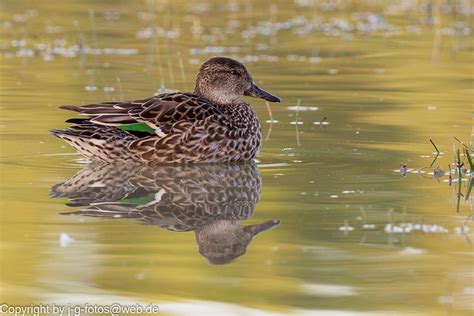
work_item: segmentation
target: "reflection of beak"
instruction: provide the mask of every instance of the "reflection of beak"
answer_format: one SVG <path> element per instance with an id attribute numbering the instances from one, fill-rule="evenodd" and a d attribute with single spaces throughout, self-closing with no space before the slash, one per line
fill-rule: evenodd
<path id="1" fill-rule="evenodd" d="M 281 102 L 280 98 L 269 93 L 261 89 L 256 85 L 252 82 L 251 87 L 243 93 L 245 94 L 243 95 L 250 96 L 260 98 L 272 102 Z"/>
<path id="2" fill-rule="evenodd" d="M 271 220 L 258 224 L 247 226 L 243 230 L 248 233 L 251 237 L 253 237 L 258 234 L 267 230 L 269 230 L 279 225 L 280 224 L 280 220 Z"/>

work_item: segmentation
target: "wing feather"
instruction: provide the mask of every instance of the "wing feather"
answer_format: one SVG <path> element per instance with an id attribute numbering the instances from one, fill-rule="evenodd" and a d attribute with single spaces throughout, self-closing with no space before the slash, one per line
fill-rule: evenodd
<path id="1" fill-rule="evenodd" d="M 77 112 L 82 115 L 89 117 L 91 122 L 100 125 L 117 126 L 136 123 L 144 123 L 148 125 L 152 128 L 159 128 L 170 131 L 172 126 L 177 123 L 186 122 L 191 123 L 215 114 L 222 114 L 221 110 L 202 97 L 189 93 L 168 93 L 140 100 L 121 102 L 115 102 L 109 101 L 97 104 L 90 104 L 79 106 L 65 105 L 60 108 Z M 191 124 L 179 124 L 178 131 Z"/>

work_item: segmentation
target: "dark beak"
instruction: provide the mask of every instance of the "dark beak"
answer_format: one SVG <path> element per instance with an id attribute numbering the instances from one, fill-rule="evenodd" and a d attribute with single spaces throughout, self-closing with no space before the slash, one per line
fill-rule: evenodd
<path id="1" fill-rule="evenodd" d="M 281 102 L 280 98 L 269 93 L 261 89 L 256 85 L 253 82 L 251 86 L 248 90 L 244 91 L 244 95 L 249 96 L 260 98 L 272 102 Z"/>
<path id="2" fill-rule="evenodd" d="M 252 225 L 244 227 L 244 231 L 248 233 L 251 237 L 253 237 L 260 233 L 271 229 L 279 225 L 280 224 L 280 220 L 271 220 L 258 224 Z"/>

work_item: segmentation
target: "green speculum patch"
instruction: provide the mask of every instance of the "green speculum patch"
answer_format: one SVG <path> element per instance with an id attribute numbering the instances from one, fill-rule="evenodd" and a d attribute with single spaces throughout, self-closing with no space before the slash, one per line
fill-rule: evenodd
<path id="1" fill-rule="evenodd" d="M 133 124 L 129 124 L 118 126 L 118 128 L 125 131 L 134 132 L 143 132 L 153 134 L 155 133 L 154 129 L 153 129 L 146 124 L 144 123 L 131 123 Z"/>
<path id="2" fill-rule="evenodd" d="M 122 204 L 141 205 L 147 204 L 155 199 L 155 194 L 153 193 L 149 193 L 144 195 L 138 196 L 134 196 L 123 199 L 120 201 Z"/>

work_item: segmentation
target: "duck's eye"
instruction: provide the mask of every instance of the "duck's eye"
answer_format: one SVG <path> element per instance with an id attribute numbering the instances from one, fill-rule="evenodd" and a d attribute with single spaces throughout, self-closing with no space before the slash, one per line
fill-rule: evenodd
<path id="1" fill-rule="evenodd" d="M 232 69 L 231 74 L 234 75 L 238 76 L 239 74 L 239 72 L 235 70 L 233 70 Z"/>

